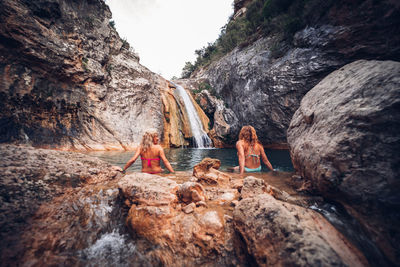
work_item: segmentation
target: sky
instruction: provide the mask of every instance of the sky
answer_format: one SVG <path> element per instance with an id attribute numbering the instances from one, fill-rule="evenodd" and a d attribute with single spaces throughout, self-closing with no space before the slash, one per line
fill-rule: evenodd
<path id="1" fill-rule="evenodd" d="M 110 7 L 115 26 L 121 38 L 126 39 L 140 57 L 140 63 L 148 68 L 152 71 L 159 74 L 167 79 L 171 79 L 173 76 L 180 77 L 184 66 L 187 61 L 194 63 L 196 56 L 194 51 L 203 47 L 217 39 L 223 26 L 228 22 L 228 18 L 233 14 L 233 0 L 106 0 L 106 4 Z"/>

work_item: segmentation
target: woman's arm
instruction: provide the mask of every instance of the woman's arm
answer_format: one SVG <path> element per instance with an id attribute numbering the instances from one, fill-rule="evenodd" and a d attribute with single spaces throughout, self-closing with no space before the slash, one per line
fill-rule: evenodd
<path id="1" fill-rule="evenodd" d="M 125 170 L 129 168 L 137 159 L 139 156 L 141 152 L 141 147 L 140 145 L 133 157 L 127 162 L 122 171 L 125 172 Z"/>
<path id="2" fill-rule="evenodd" d="M 266 155 L 266 154 L 262 145 L 259 145 L 259 146 L 261 150 L 261 154 L 262 160 L 267 167 L 272 171 L 274 171 L 274 170 Z"/>
<path id="3" fill-rule="evenodd" d="M 160 158 L 163 160 L 164 164 L 165 165 L 169 172 L 173 173 L 174 171 L 171 165 L 165 155 L 163 148 L 161 148 L 160 151 Z"/>
<path id="4" fill-rule="evenodd" d="M 236 144 L 236 147 L 238 151 L 239 164 L 239 168 L 240 174 L 243 174 L 244 172 L 245 160 L 244 149 L 242 144 L 238 141 Z"/>

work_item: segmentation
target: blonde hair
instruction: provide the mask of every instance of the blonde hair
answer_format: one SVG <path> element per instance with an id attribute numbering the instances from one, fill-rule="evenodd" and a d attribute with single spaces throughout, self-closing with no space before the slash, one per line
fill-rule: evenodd
<path id="1" fill-rule="evenodd" d="M 155 136 L 158 136 L 158 133 L 155 131 L 146 131 L 142 138 L 141 145 L 142 151 L 145 152 L 153 145 L 153 140 Z"/>
<path id="2" fill-rule="evenodd" d="M 252 126 L 246 125 L 248 126 L 243 126 L 239 134 L 239 140 L 243 140 L 253 146 L 254 145 L 257 143 L 258 143 L 258 138 L 256 132 L 256 131 Z"/>

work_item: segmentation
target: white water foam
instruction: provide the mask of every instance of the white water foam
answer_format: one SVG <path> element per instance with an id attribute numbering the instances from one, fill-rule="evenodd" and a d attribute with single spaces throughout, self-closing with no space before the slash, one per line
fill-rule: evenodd
<path id="1" fill-rule="evenodd" d="M 135 245 L 130 241 L 128 236 L 122 235 L 117 231 L 112 232 L 103 234 L 96 242 L 89 247 L 81 251 L 81 257 L 87 262 L 87 266 L 131 266 L 131 262 L 133 258 L 137 262 L 146 262 L 146 260 L 136 249 Z"/>
<path id="2" fill-rule="evenodd" d="M 199 148 L 207 148 L 212 146 L 212 142 L 205 131 L 203 127 L 202 123 L 192 102 L 190 98 L 185 89 L 181 86 L 175 84 L 177 93 L 184 102 L 185 108 L 189 118 L 189 121 L 194 142 L 194 147 Z"/>

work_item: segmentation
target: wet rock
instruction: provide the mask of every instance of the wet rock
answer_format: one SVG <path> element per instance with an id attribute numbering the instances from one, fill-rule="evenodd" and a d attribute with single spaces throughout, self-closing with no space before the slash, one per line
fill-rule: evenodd
<path id="1" fill-rule="evenodd" d="M 175 205 L 178 201 L 177 192 L 179 188 L 177 183 L 169 179 L 160 176 L 144 173 L 134 173 L 132 174 L 126 175 L 119 181 L 118 185 L 122 192 L 123 196 L 127 199 L 129 199 L 131 203 L 138 204 L 143 204 L 149 206 L 171 205 Z"/>
<path id="2" fill-rule="evenodd" d="M 201 184 L 192 182 L 184 182 L 186 183 L 182 184 L 177 192 L 179 199 L 185 203 L 189 203 L 193 202 L 196 203 L 200 201 L 205 201 L 206 199 L 203 186 Z"/>
<path id="3" fill-rule="evenodd" d="M 361 61 L 354 62 L 330 74 L 309 92 L 303 99 L 291 122 L 288 135 L 292 160 L 296 170 L 305 180 L 302 189 L 316 191 L 326 197 L 342 203 L 353 216 L 358 219 L 374 241 L 392 262 L 399 262 L 400 252 L 397 245 L 400 241 L 400 228 L 394 222 L 399 216 L 399 185 L 398 180 L 400 176 L 398 165 L 400 161 L 400 136 L 400 115 L 398 107 L 400 102 L 400 84 L 398 78 L 400 74 L 400 63 L 391 61 Z"/>
<path id="4" fill-rule="evenodd" d="M 198 178 L 198 182 L 210 185 L 228 186 L 231 179 L 231 177 L 225 173 L 218 171 L 218 170 L 220 166 L 220 161 L 216 159 L 205 158 L 200 163 L 195 166 L 194 167 L 193 172 L 193 176 L 197 177 Z"/>
<path id="5" fill-rule="evenodd" d="M 41 265 L 51 264 L 56 265 L 64 264 L 66 259 L 65 253 L 69 255 L 68 262 L 84 264 L 86 263 L 74 253 L 80 249 L 87 247 L 110 228 L 120 217 L 119 192 L 115 182 L 122 176 L 111 165 L 100 160 L 82 154 L 3 144 L 0 148 L 0 156 L 2 160 L 0 164 L 0 234 L 2 241 L 0 247 L 0 255 L 2 264 L 9 265 L 20 265 L 30 263 Z M 91 176 L 89 169 L 96 174 Z"/>
<path id="6" fill-rule="evenodd" d="M 363 255 L 350 243 L 331 225 L 319 214 L 311 210 L 279 201 L 267 194 L 262 194 L 249 198 L 243 199 L 235 209 L 233 218 L 235 228 L 243 238 L 248 252 L 254 259 L 259 266 L 288 266 L 292 265 L 305 266 L 323 265 L 328 266 L 364 266 L 368 264 Z"/>
<path id="7" fill-rule="evenodd" d="M 236 260 L 233 249 L 231 229 L 225 227 L 222 215 L 217 211 L 211 208 L 207 208 L 207 204 L 203 201 L 198 201 L 199 208 L 196 208 L 196 203 L 193 202 L 181 208 L 181 204 L 176 205 L 177 198 L 168 197 L 171 191 L 176 190 L 175 187 L 168 185 L 167 186 L 159 185 L 160 179 L 169 180 L 168 178 L 151 175 L 147 175 L 145 181 L 137 182 L 127 190 L 125 184 L 132 184 L 129 178 L 124 177 L 119 184 L 123 192 L 124 197 L 141 200 L 130 207 L 126 223 L 132 235 L 151 244 L 151 253 L 146 252 L 150 257 L 154 257 L 165 265 L 170 266 L 177 262 L 182 265 L 203 264 L 212 266 L 220 264 L 225 265 L 229 265 Z M 153 191 L 160 196 L 159 201 L 154 201 L 154 195 Z M 195 183 L 187 182 L 188 190 L 191 184 L 198 187 Z M 158 186 L 150 190 L 148 185 L 156 185 Z M 137 247 L 142 251 L 147 248 Z M 132 196 L 138 194 L 137 198 Z M 134 180 L 138 180 L 138 175 Z M 165 193 L 160 193 L 163 189 Z M 132 192 L 128 194 L 125 192 Z"/>

